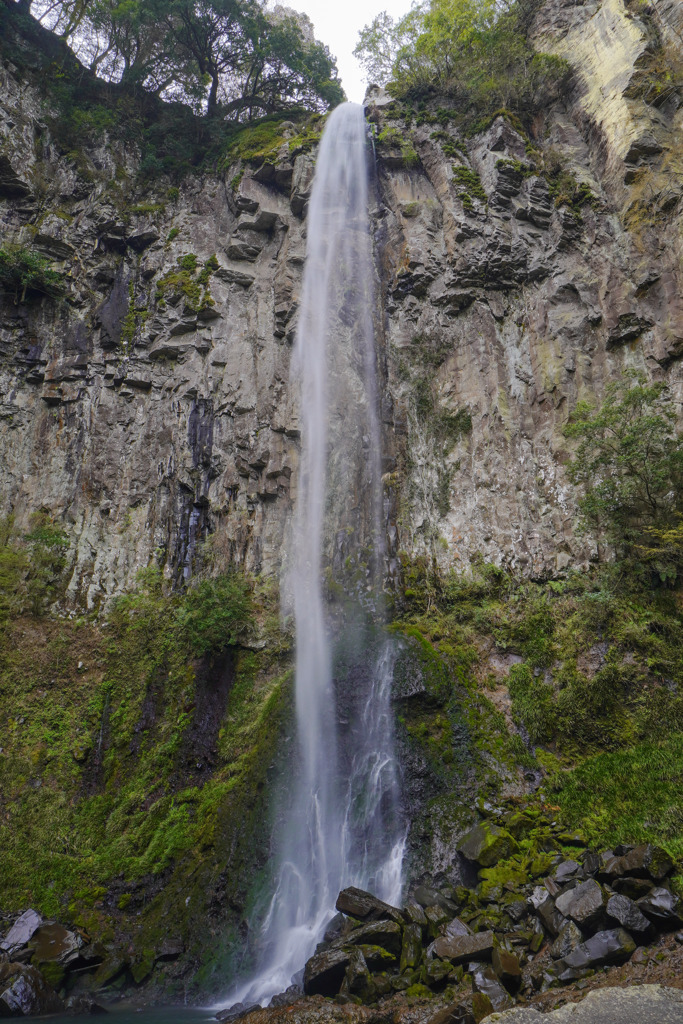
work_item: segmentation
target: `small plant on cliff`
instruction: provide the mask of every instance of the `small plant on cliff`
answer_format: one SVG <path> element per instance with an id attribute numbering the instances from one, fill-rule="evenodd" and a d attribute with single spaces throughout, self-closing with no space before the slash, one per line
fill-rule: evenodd
<path id="1" fill-rule="evenodd" d="M 52 268 L 50 261 L 32 249 L 14 244 L 6 244 L 0 248 L 0 287 L 14 293 L 14 304 L 23 303 L 29 295 L 42 294 L 54 298 L 63 293 L 63 275 Z"/>
<path id="2" fill-rule="evenodd" d="M 568 468 L 570 479 L 584 490 L 579 505 L 582 528 L 595 537 L 598 547 L 607 545 L 618 558 L 655 571 L 663 581 L 676 579 L 683 565 L 683 546 L 680 525 L 683 512 L 683 443 L 675 428 L 675 413 L 668 403 L 668 389 L 664 383 L 649 384 L 642 372 L 628 370 L 620 380 L 608 385 L 602 404 L 596 409 L 584 402 L 579 403 L 565 431 L 566 436 L 579 441 L 575 456 Z"/>
<path id="3" fill-rule="evenodd" d="M 218 577 L 202 579 L 189 589 L 178 614 L 178 626 L 193 654 L 198 657 L 218 653 L 225 648 L 240 643 L 253 617 L 251 593 L 248 582 L 242 573 L 232 572 Z"/>

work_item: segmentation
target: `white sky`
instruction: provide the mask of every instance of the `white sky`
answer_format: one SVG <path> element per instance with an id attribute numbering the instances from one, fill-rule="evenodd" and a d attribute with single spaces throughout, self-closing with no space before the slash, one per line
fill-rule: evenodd
<path id="1" fill-rule="evenodd" d="M 394 17 L 399 17 L 408 12 L 411 5 L 410 0 L 280 0 L 283 4 L 308 15 L 313 23 L 317 40 L 327 45 L 336 58 L 342 84 L 349 100 L 360 103 L 364 97 L 366 86 L 362 70 L 353 56 L 353 51 L 358 41 L 358 34 L 365 25 L 370 23 L 375 16 L 385 10 Z"/>

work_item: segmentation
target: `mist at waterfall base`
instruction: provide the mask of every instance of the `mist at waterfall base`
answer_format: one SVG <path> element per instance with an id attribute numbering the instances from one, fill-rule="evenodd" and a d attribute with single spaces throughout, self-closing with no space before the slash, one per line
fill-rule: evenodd
<path id="1" fill-rule="evenodd" d="M 405 830 L 402 820 L 390 701 L 395 656 L 393 641 L 385 637 L 368 644 L 366 662 L 351 687 L 338 671 L 333 681 L 332 632 L 323 594 L 322 571 L 340 538 L 366 553 L 366 570 L 360 573 L 357 597 L 369 605 L 381 588 L 383 541 L 380 443 L 374 327 L 373 261 L 368 206 L 368 170 L 364 108 L 358 104 L 343 104 L 330 115 L 320 146 L 307 219 L 307 249 L 292 373 L 300 384 L 301 457 L 293 532 L 282 596 L 293 607 L 296 637 L 296 706 L 297 752 L 290 766 L 290 803 L 274 854 L 278 866 L 274 891 L 258 935 L 258 973 L 232 991 L 223 1003 L 266 1004 L 272 996 L 287 989 L 312 955 L 334 913 L 337 895 L 344 886 L 357 885 L 392 903 L 400 901 Z"/>

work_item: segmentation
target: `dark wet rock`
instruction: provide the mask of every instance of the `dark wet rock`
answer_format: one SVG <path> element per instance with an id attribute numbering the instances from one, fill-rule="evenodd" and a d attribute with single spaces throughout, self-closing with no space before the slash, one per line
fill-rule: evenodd
<path id="1" fill-rule="evenodd" d="M 351 955 L 348 950 L 334 948 L 317 953 L 307 961 L 304 973 L 304 992 L 308 995 L 333 995 L 337 993 L 344 979 L 346 969 L 351 961 Z"/>
<path id="2" fill-rule="evenodd" d="M 554 942 L 550 948 L 550 954 L 553 959 L 558 959 L 566 956 L 584 940 L 584 935 L 575 923 L 570 920 L 563 926 Z"/>
<path id="3" fill-rule="evenodd" d="M 457 917 L 451 920 L 444 928 L 442 934 L 449 937 L 473 934 L 472 929 L 463 921 Z"/>
<path id="4" fill-rule="evenodd" d="M 615 879 L 610 885 L 617 893 L 625 895 L 631 899 L 636 900 L 648 894 L 654 887 L 653 882 L 649 879 L 641 879 L 629 877 Z"/>
<path id="5" fill-rule="evenodd" d="M 65 1003 L 65 1009 L 74 1014 L 81 1015 L 99 1015 L 108 1013 L 108 1010 L 95 999 L 95 997 L 88 993 L 81 993 L 81 994 L 70 996 Z"/>
<path id="6" fill-rule="evenodd" d="M 357 948 L 361 951 L 370 970 L 375 971 L 389 970 L 398 964 L 398 958 L 392 953 L 378 945 L 361 944 Z"/>
<path id="7" fill-rule="evenodd" d="M 494 866 L 498 861 L 511 855 L 517 848 L 516 842 L 510 833 L 496 825 L 485 821 L 476 826 L 461 839 L 457 846 L 458 851 L 469 860 L 473 861 L 484 867 Z"/>
<path id="8" fill-rule="evenodd" d="M 521 985 L 522 980 L 521 967 L 518 959 L 513 952 L 498 947 L 494 947 L 492 955 L 492 966 L 495 973 L 501 982 L 508 991 L 514 993 L 518 991 Z"/>
<path id="9" fill-rule="evenodd" d="M 606 911 L 609 916 L 630 932 L 641 933 L 647 932 L 651 927 L 650 921 L 646 918 L 636 904 L 626 896 L 618 894 L 611 897 L 607 902 Z"/>
<path id="10" fill-rule="evenodd" d="M 428 924 L 429 933 L 433 938 L 439 933 L 441 926 L 446 924 L 451 914 L 446 910 L 439 906 L 435 905 L 426 907 L 424 911 Z"/>
<path id="11" fill-rule="evenodd" d="M 493 1005 L 488 995 L 482 992 L 476 991 L 472 997 L 472 1010 L 474 1021 L 478 1024 L 489 1016 L 494 1010 Z"/>
<path id="12" fill-rule="evenodd" d="M 597 925 L 603 915 L 605 898 L 602 888 L 594 879 L 590 879 L 559 896 L 555 902 L 556 909 L 565 917 L 571 918 L 582 928 L 590 928 Z"/>
<path id="13" fill-rule="evenodd" d="M 637 906 L 645 916 L 660 927 L 669 928 L 675 928 L 683 924 L 683 918 L 681 914 L 681 902 L 678 896 L 666 889 L 658 887 L 652 889 L 649 894 L 637 901 Z"/>
<path id="14" fill-rule="evenodd" d="M 399 922 L 403 922 L 403 916 L 400 910 L 386 903 L 369 893 L 354 887 L 348 887 L 340 892 L 336 904 L 337 911 L 362 921 L 374 921 L 385 918 Z"/>
<path id="15" fill-rule="evenodd" d="M 350 960 L 345 972 L 341 993 L 358 997 L 364 1002 L 371 1001 L 376 994 L 376 991 L 369 968 L 360 949 L 355 949 L 350 952 Z"/>
<path id="16" fill-rule="evenodd" d="M 36 967 L 12 963 L 0 964 L 0 1017 L 41 1016 L 59 1012 L 64 1009 L 64 1003 Z"/>
<path id="17" fill-rule="evenodd" d="M 446 961 L 435 959 L 431 959 L 425 966 L 425 973 L 427 978 L 427 982 L 433 989 L 438 989 L 444 986 L 452 974 L 454 969 L 452 964 Z"/>
<path id="18" fill-rule="evenodd" d="M 488 996 L 494 1011 L 501 1011 L 514 1005 L 514 1001 L 501 983 L 497 975 L 491 967 L 485 967 L 474 972 L 472 980 L 473 991 Z"/>
<path id="19" fill-rule="evenodd" d="M 322 940 L 327 943 L 331 943 L 340 938 L 344 931 L 347 919 L 342 913 L 337 913 L 330 921 L 327 926 Z"/>
<path id="20" fill-rule="evenodd" d="M 239 1020 L 252 1012 L 261 1009 L 260 1004 L 237 1003 L 230 1007 L 224 1009 L 217 1012 L 215 1019 L 222 1022 L 230 1022 Z"/>
<path id="21" fill-rule="evenodd" d="M 160 239 L 160 233 L 154 228 L 153 227 L 142 228 L 130 234 L 127 239 L 127 244 L 138 252 L 142 251 Z"/>
<path id="22" fill-rule="evenodd" d="M 77 959 L 79 951 L 83 946 L 84 942 L 81 936 L 56 923 L 48 923 L 40 926 L 34 933 L 30 943 L 34 962 L 39 964 L 53 962 L 65 964 Z"/>
<path id="23" fill-rule="evenodd" d="M 471 1003 L 464 1001 L 450 1004 L 440 1010 L 426 1021 L 426 1024 L 475 1024 Z"/>
<path id="24" fill-rule="evenodd" d="M 415 968 L 421 962 L 422 956 L 422 929 L 419 924 L 410 924 L 404 926 L 400 964 L 400 970 L 403 971 L 407 968 Z"/>
<path id="25" fill-rule="evenodd" d="M 405 914 L 412 923 L 420 925 L 422 927 L 426 927 L 427 921 L 424 911 L 420 904 L 413 898 L 411 897 L 406 904 L 405 910 Z"/>
<path id="26" fill-rule="evenodd" d="M 583 879 L 585 875 L 583 868 L 577 861 L 570 859 L 561 863 L 557 868 L 553 877 L 555 882 L 559 885 L 563 886 L 573 879 Z"/>
<path id="27" fill-rule="evenodd" d="M 490 960 L 494 946 L 494 933 L 490 930 L 471 935 L 455 936 L 441 936 L 436 939 L 432 946 L 434 954 L 437 958 L 447 960 L 454 964 L 464 963 L 471 960 Z"/>
<path id="28" fill-rule="evenodd" d="M 600 931 L 577 947 L 565 957 L 557 961 L 553 969 L 554 974 L 562 981 L 569 981 L 582 977 L 587 970 L 609 965 L 621 964 L 628 960 L 636 948 L 636 944 L 630 935 L 622 928 Z"/>
<path id="29" fill-rule="evenodd" d="M 0 943 L 0 949 L 6 952 L 11 958 L 14 953 L 26 946 L 43 922 L 42 918 L 35 910 L 28 910 L 17 919 L 5 937 Z"/>
<path id="30" fill-rule="evenodd" d="M 622 852 L 618 848 L 614 855 L 606 860 L 601 866 L 599 872 L 600 877 L 610 881 L 618 877 L 629 876 L 636 878 L 651 878 L 656 881 L 660 881 L 673 870 L 674 863 L 671 857 L 660 848 L 647 843 L 636 847 L 628 848 Z"/>
<path id="31" fill-rule="evenodd" d="M 277 1008 L 286 1007 L 291 1005 L 299 1000 L 304 992 L 299 984 L 292 984 L 283 992 L 277 994 L 271 998 L 269 1006 Z"/>
<path id="32" fill-rule="evenodd" d="M 439 906 L 444 910 L 452 913 L 456 913 L 458 908 L 456 904 L 442 893 L 431 887 L 424 885 L 420 885 L 415 890 L 413 894 L 413 899 L 423 910 L 431 906 Z"/>
<path id="33" fill-rule="evenodd" d="M 397 957 L 401 956 L 402 938 L 402 927 L 394 921 L 374 921 L 355 929 L 344 938 L 344 943 L 350 945 L 374 945 L 381 946 Z"/>
<path id="34" fill-rule="evenodd" d="M 557 936 L 565 924 L 567 919 L 564 916 L 557 908 L 554 900 L 549 895 L 537 906 L 536 911 L 539 919 L 550 934 Z"/>

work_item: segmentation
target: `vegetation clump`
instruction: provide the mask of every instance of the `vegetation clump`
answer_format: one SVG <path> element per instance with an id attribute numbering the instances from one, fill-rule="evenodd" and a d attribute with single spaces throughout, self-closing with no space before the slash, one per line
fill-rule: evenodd
<path id="1" fill-rule="evenodd" d="M 0 287 L 14 294 L 15 304 L 24 303 L 29 296 L 45 295 L 51 298 L 57 298 L 64 293 L 64 275 L 52 268 L 50 261 L 33 249 L 17 244 L 7 243 L 0 248 Z"/>
<path id="2" fill-rule="evenodd" d="M 453 167 L 453 181 L 464 208 L 470 212 L 474 210 L 474 200 L 477 200 L 485 204 L 489 200 L 484 189 L 479 176 L 476 171 L 461 165 Z"/>
<path id="3" fill-rule="evenodd" d="M 409 13 L 396 21 L 384 11 L 363 29 L 355 52 L 370 81 L 385 84 L 392 95 L 402 100 L 423 102 L 437 96 L 449 98 L 460 111 L 460 121 L 471 122 L 501 109 L 509 110 L 527 120 L 541 107 L 556 97 L 570 72 L 567 61 L 553 55 L 535 52 L 528 39 L 528 30 L 538 4 L 535 0 L 523 0 L 502 4 L 492 0 L 429 0 L 425 4 L 414 5 Z"/>

